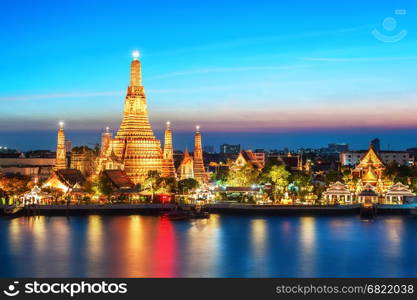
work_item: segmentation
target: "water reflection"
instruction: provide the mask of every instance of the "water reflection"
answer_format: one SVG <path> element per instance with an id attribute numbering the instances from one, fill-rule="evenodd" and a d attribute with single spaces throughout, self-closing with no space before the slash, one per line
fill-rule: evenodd
<path id="1" fill-rule="evenodd" d="M 171 221 L 166 218 L 162 218 L 158 223 L 158 228 L 155 243 L 153 247 L 155 249 L 153 258 L 153 262 L 155 265 L 155 269 L 154 274 L 151 275 L 154 277 L 175 277 L 176 273 L 176 258 L 177 260 L 176 237 L 173 225 Z"/>
<path id="2" fill-rule="evenodd" d="M 318 216 L 288 217 L 267 216 L 263 217 L 212 215 L 210 219 L 175 222 L 165 218 L 150 216 L 110 216 L 48 217 L 5 219 L 0 217 L 0 276 L 30 276 L 133 277 L 279 277 L 336 276 L 359 277 L 417 276 L 417 262 L 417 219 L 403 216 L 378 217 L 374 222 L 363 223 L 356 217 L 322 217 Z"/>
<path id="3" fill-rule="evenodd" d="M 315 270 L 314 267 L 315 263 L 316 237 L 316 218 L 311 216 L 307 217 L 300 217 L 300 241 L 299 239 L 300 246 L 299 250 L 300 262 L 300 268 L 302 271 L 302 277 L 306 277 L 313 276 Z"/>

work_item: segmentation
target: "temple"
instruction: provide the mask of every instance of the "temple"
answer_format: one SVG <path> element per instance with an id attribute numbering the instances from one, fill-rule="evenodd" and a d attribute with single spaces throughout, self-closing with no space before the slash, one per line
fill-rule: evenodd
<path id="1" fill-rule="evenodd" d="M 57 137 L 56 157 L 55 164 L 55 168 L 53 169 L 57 170 L 66 169 L 67 165 L 66 158 L 65 137 L 64 128 L 64 123 L 60 121 L 60 126 L 58 130 Z"/>
<path id="2" fill-rule="evenodd" d="M 189 154 L 188 149 L 186 148 L 183 155 L 183 158 L 178 169 L 179 180 L 180 179 L 181 180 L 189 178 L 194 178 L 194 168 L 193 159 Z"/>
<path id="3" fill-rule="evenodd" d="M 205 168 L 203 158 L 202 141 L 201 137 L 200 128 L 199 126 L 196 126 L 195 140 L 194 153 L 194 163 L 193 161 L 194 176 L 196 180 L 203 184 L 208 182 L 208 176 L 205 170 Z"/>
<path id="4" fill-rule="evenodd" d="M 176 177 L 173 154 L 172 133 L 172 132 L 170 128 L 170 122 L 168 121 L 167 120 L 166 127 L 164 138 L 163 162 L 163 166 L 162 175 L 166 177 Z"/>
<path id="5" fill-rule="evenodd" d="M 130 84 L 127 89 L 127 94 L 125 99 L 123 119 L 119 129 L 115 137 L 110 142 L 108 147 L 107 135 L 103 139 L 101 164 L 98 171 L 109 169 L 123 169 L 126 174 L 135 184 L 142 183 L 145 179 L 149 171 L 157 171 L 163 174 L 163 156 L 160 141 L 156 139 L 152 130 L 149 120 L 147 108 L 147 103 L 144 88 L 142 84 L 141 64 L 138 59 L 139 53 L 135 51 L 133 60 L 131 64 L 130 77 Z"/>
<path id="6" fill-rule="evenodd" d="M 383 174 L 385 167 L 381 159 L 374 149 L 371 143 L 368 151 L 358 164 L 352 171 L 352 175 L 361 179 L 363 184 L 367 184 L 376 185 L 378 181 L 382 179 Z"/>

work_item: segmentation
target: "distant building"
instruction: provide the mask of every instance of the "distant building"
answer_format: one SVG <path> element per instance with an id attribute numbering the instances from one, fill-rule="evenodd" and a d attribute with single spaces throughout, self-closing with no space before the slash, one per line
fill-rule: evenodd
<path id="1" fill-rule="evenodd" d="M 380 142 L 379 138 L 377 138 L 373 139 L 370 143 L 373 147 L 373 148 L 376 152 L 380 152 Z"/>
<path id="2" fill-rule="evenodd" d="M 238 154 L 241 150 L 241 145 L 239 144 L 235 145 L 227 144 L 222 144 L 220 147 L 220 153 L 223 154 Z"/>
<path id="3" fill-rule="evenodd" d="M 284 155 L 278 155 L 277 160 L 287 167 L 292 171 L 302 171 L 303 169 L 302 159 L 301 155 L 295 155 L 288 152 L 288 154 Z"/>
<path id="4" fill-rule="evenodd" d="M 265 154 L 263 153 L 255 153 L 250 150 L 241 150 L 237 158 L 231 167 L 235 169 L 239 169 L 247 165 L 250 165 L 256 169 L 261 169 L 264 167 L 265 163 Z M 263 157 L 262 155 L 258 154 L 263 154 Z"/>
<path id="5" fill-rule="evenodd" d="M 50 175 L 55 164 L 55 157 L 31 157 L 33 156 L 26 157 L 26 155 L 22 153 L 2 153 L 0 156 L 0 172 L 4 174 L 17 174 L 30 176 L 35 181 L 47 179 Z"/>
<path id="6" fill-rule="evenodd" d="M 409 166 L 414 163 L 414 157 L 412 153 L 405 151 L 379 151 L 378 155 L 383 163 L 387 165 L 394 163 L 401 165 Z M 359 151 L 352 151 L 344 152 L 340 153 L 340 159 L 341 165 L 346 166 L 353 166 L 358 164 L 368 151 L 364 150 Z"/>
<path id="7" fill-rule="evenodd" d="M 215 152 L 214 150 L 214 146 L 210 145 L 206 145 L 208 146 L 204 146 L 203 149 L 204 152 L 211 154 Z"/>
<path id="8" fill-rule="evenodd" d="M 72 142 L 69 140 L 65 140 L 65 149 L 67 153 L 70 152 L 71 152 L 72 148 Z"/>
<path id="9" fill-rule="evenodd" d="M 94 174 L 97 166 L 97 160 L 98 156 L 96 152 L 92 149 L 86 146 L 82 146 L 80 147 L 73 147 L 71 154 L 71 159 L 70 168 L 79 170 L 85 177 L 89 177 Z"/>
<path id="10" fill-rule="evenodd" d="M 349 151 L 349 145 L 345 143 L 331 143 L 333 144 L 328 144 L 328 151 L 331 152 L 336 153 L 345 152 Z"/>

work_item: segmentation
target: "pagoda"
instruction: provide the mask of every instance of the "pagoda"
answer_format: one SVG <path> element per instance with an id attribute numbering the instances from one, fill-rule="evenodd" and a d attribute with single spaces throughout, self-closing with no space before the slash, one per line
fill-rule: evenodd
<path id="1" fill-rule="evenodd" d="M 186 148 L 183 154 L 183 158 L 178 169 L 178 173 L 180 181 L 181 180 L 190 178 L 194 178 L 194 168 L 193 159 L 190 155 L 187 148 Z"/>
<path id="2" fill-rule="evenodd" d="M 163 164 L 162 175 L 166 177 L 176 177 L 176 174 L 174 164 L 173 151 L 172 136 L 172 132 L 170 128 L 170 122 L 168 121 L 167 120 L 166 127 L 164 138 L 163 162 Z"/>
<path id="3" fill-rule="evenodd" d="M 127 93 L 124 106 L 123 119 L 119 129 L 115 137 L 111 140 L 111 144 L 106 154 L 108 160 L 106 169 L 111 165 L 120 166 L 131 180 L 136 184 L 141 183 L 145 180 L 149 171 L 158 171 L 162 173 L 163 157 L 160 141 L 156 139 L 152 130 L 149 120 L 147 108 L 147 103 L 144 88 L 142 84 L 141 64 L 138 58 L 139 52 L 135 50 L 130 72 L 130 84 L 127 89 Z M 119 167 L 112 167 L 116 169 Z"/>
<path id="4" fill-rule="evenodd" d="M 59 125 L 60 125 L 58 130 L 57 137 L 56 157 L 54 169 L 55 170 L 67 169 L 66 157 L 65 138 L 64 127 L 64 123 L 60 121 Z"/>
<path id="5" fill-rule="evenodd" d="M 202 143 L 201 135 L 199 126 L 196 126 L 195 140 L 194 153 L 194 159 L 193 163 L 194 175 L 195 179 L 201 183 L 207 183 L 208 181 L 208 176 L 205 170 L 203 158 Z"/>

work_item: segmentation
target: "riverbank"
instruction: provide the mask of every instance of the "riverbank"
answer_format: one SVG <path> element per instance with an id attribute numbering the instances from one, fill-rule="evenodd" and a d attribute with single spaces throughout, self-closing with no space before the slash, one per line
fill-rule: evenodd
<path id="1" fill-rule="evenodd" d="M 171 210 L 177 205 L 173 204 L 145 203 L 138 204 L 110 204 L 102 205 L 96 204 L 74 205 L 50 205 L 28 206 L 13 214 L 14 216 L 47 215 L 90 215 L 94 214 L 101 215 L 128 215 L 132 214 L 155 215 L 161 214 Z M 213 213 L 224 214 L 250 214 L 295 215 L 356 215 L 360 214 L 360 204 L 346 205 L 330 205 L 326 206 L 320 205 L 298 205 L 294 206 L 286 205 L 258 205 L 231 203 L 218 203 L 205 206 L 207 210 Z M 376 214 L 395 215 L 407 215 L 417 208 L 417 204 L 393 205 L 386 205 L 378 204 L 376 207 Z M 0 215 L 5 216 L 11 207 L 2 205 L 0 208 Z"/>

